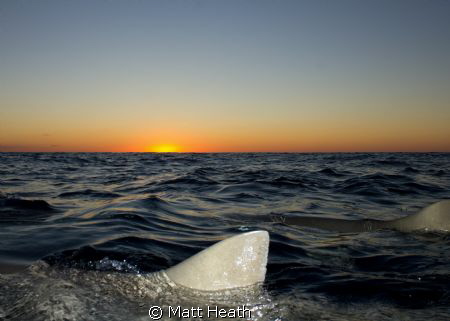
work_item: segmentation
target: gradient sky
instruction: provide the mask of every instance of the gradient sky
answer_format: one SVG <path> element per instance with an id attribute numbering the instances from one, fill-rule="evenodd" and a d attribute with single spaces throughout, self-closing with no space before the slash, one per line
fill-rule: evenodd
<path id="1" fill-rule="evenodd" d="M 0 151 L 151 151 L 163 144 L 177 146 L 179 151 L 193 152 L 222 151 L 285 151 L 289 152 L 332 151 L 450 151 L 450 0 L 353 0 L 270 1 L 258 0 L 126 0 L 46 1 L 0 0 Z"/>

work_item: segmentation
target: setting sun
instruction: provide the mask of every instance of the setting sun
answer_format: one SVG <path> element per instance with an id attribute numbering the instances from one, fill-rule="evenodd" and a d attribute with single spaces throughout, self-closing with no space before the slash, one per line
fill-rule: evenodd
<path id="1" fill-rule="evenodd" d="M 160 144 L 162 145 L 158 145 L 152 146 L 147 150 L 151 152 L 161 153 L 165 153 L 180 152 L 181 150 L 182 149 L 178 146 L 169 144 Z"/>

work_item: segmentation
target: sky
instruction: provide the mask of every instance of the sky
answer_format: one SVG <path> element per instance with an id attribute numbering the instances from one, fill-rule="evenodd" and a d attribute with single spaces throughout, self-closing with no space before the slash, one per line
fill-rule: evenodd
<path id="1" fill-rule="evenodd" d="M 328 0 L 295 1 L 281 0 L 60 0 L 48 1 L 0 0 L 0 151 L 7 151 L 216 152 L 291 152 L 450 151 L 450 0 Z"/>

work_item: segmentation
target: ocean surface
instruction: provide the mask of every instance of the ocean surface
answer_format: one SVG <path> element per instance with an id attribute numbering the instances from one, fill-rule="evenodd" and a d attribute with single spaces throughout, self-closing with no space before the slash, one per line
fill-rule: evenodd
<path id="1" fill-rule="evenodd" d="M 311 216 L 350 219 L 392 219 L 411 214 L 436 201 L 450 198 L 450 153 L 351 153 L 297 154 L 249 153 L 188 154 L 121 153 L 0 153 L 0 320 L 151 320 L 147 312 L 151 306 L 159 304 L 211 304 L 215 302 L 229 306 L 243 302 L 254 309 L 253 320 L 450 320 L 450 234 L 417 232 L 406 233 L 390 230 L 355 233 L 341 233 L 308 227 L 288 226 L 271 221 L 276 215 Z M 170 267 L 218 241 L 239 233 L 254 230 L 265 230 L 271 233 L 267 274 L 263 289 L 244 298 L 207 297 L 181 291 L 174 293 L 159 280 L 146 279 L 148 284 L 131 284 L 131 278 Z"/>

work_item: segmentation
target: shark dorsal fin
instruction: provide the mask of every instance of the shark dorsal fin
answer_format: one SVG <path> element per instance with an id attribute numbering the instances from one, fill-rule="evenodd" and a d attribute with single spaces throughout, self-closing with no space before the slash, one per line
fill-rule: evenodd
<path id="1" fill-rule="evenodd" d="M 404 231 L 422 230 L 429 231 L 437 231 L 450 232 L 450 200 L 443 200 L 432 204 L 426 207 L 417 213 L 392 221 L 386 224 L 389 227 L 393 227 L 399 230 Z"/>
<path id="2" fill-rule="evenodd" d="M 262 282 L 265 278 L 269 240 L 269 234 L 265 231 L 255 231 L 237 235 L 219 242 L 207 248 L 177 265 L 170 268 L 165 271 L 168 277 L 174 282 L 180 285 L 191 288 L 208 291 L 213 291 L 247 286 Z"/>

